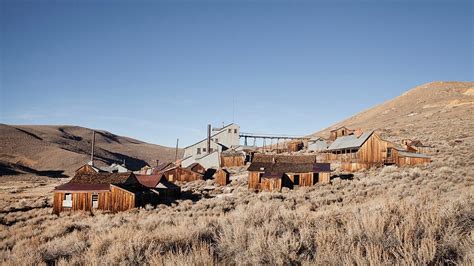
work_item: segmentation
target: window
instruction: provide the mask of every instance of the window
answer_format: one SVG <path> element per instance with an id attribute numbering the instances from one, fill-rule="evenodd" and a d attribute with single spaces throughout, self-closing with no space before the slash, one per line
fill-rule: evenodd
<path id="1" fill-rule="evenodd" d="M 300 180 L 300 175 L 294 175 L 294 180 L 293 185 L 295 186 L 299 186 Z"/>
<path id="2" fill-rule="evenodd" d="M 216 137 L 215 142 L 218 143 L 218 138 L 217 139 Z"/>
<path id="3" fill-rule="evenodd" d="M 387 148 L 387 158 L 391 158 L 392 156 L 392 148 Z"/>
<path id="4" fill-rule="evenodd" d="M 203 152 L 206 152 L 206 148 L 203 148 Z"/>
<path id="5" fill-rule="evenodd" d="M 174 181 L 174 175 L 172 174 L 170 174 L 168 178 L 170 182 Z"/>
<path id="6" fill-rule="evenodd" d="M 237 129 L 234 129 L 234 133 L 237 134 Z"/>
<path id="7" fill-rule="evenodd" d="M 93 194 L 92 197 L 92 208 L 98 208 L 98 194 Z"/>
<path id="8" fill-rule="evenodd" d="M 70 193 L 65 193 L 64 195 L 63 202 L 62 206 L 66 208 L 71 208 L 72 206 L 72 194 Z"/>
<path id="9" fill-rule="evenodd" d="M 201 148 L 197 148 L 197 153 L 198 155 L 201 154 Z"/>
<path id="10" fill-rule="evenodd" d="M 232 129 L 229 128 L 228 131 L 228 133 L 232 133 Z"/>
<path id="11" fill-rule="evenodd" d="M 213 152 L 213 148 L 210 148 L 209 151 L 211 154 Z"/>
<path id="12" fill-rule="evenodd" d="M 263 177 L 263 173 L 259 173 L 259 182 L 261 182 L 261 178 Z"/>

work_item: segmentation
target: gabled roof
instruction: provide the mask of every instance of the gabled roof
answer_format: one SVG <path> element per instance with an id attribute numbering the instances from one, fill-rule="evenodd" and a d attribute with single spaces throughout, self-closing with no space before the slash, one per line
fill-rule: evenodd
<path id="1" fill-rule="evenodd" d="M 55 191 L 98 191 L 106 191 L 110 190 L 110 184 L 83 184 L 71 183 L 67 183 L 59 186 L 55 187 Z"/>
<path id="2" fill-rule="evenodd" d="M 331 130 L 329 131 L 331 132 L 336 131 L 343 128 L 348 129 L 346 126 L 340 126 L 335 128 Z"/>
<path id="3" fill-rule="evenodd" d="M 351 135 L 339 137 L 331 144 L 328 148 L 329 151 L 336 150 L 347 149 L 356 148 L 360 148 L 370 137 L 375 132 L 373 131 L 368 131 L 359 136 L 358 138 L 356 135 Z"/>
<path id="4" fill-rule="evenodd" d="M 92 174 L 84 173 L 79 173 L 74 176 L 68 183 L 75 184 L 115 184 L 126 183 L 131 177 L 132 181 L 136 176 L 131 172 L 125 172 L 123 173 L 96 173 Z"/>
<path id="5" fill-rule="evenodd" d="M 253 162 L 258 162 L 279 163 L 290 163 L 297 164 L 308 163 L 312 163 L 316 162 L 316 155 L 275 155 L 259 154 L 255 154 L 254 159 L 253 157 Z"/>
<path id="6" fill-rule="evenodd" d="M 170 162 L 166 163 L 162 163 L 158 165 L 157 166 L 152 168 L 152 174 L 156 174 L 165 170 L 170 169 L 176 166 L 174 163 Z"/>

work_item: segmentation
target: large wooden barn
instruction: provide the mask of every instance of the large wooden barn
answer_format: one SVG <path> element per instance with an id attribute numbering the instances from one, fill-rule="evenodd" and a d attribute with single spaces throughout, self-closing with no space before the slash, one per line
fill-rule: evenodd
<path id="1" fill-rule="evenodd" d="M 351 172 L 378 166 L 394 164 L 400 166 L 421 164 L 431 162 L 430 157 L 423 154 L 416 153 L 402 148 L 389 141 L 384 140 L 377 134 L 373 131 L 368 131 L 361 134 L 355 134 L 339 137 L 329 146 L 325 155 L 327 161 L 340 161 L 342 170 Z"/>
<path id="2" fill-rule="evenodd" d="M 67 183 L 56 187 L 54 191 L 53 204 L 53 213 L 58 214 L 63 211 L 77 210 L 92 211 L 96 209 L 112 211 L 123 211 L 134 208 L 139 206 L 143 206 L 153 198 L 148 189 L 140 184 L 134 174 L 130 172 L 124 173 L 94 173 L 87 171 L 80 171 Z"/>
<path id="3" fill-rule="evenodd" d="M 288 156 L 276 155 L 274 156 L 260 156 L 255 158 L 255 159 L 248 168 L 249 174 L 248 181 L 249 189 L 260 191 L 281 191 L 282 187 L 295 188 L 301 186 L 311 186 L 318 183 L 330 183 L 330 173 L 331 171 L 329 163 L 317 163 L 314 156 L 305 156 L 301 155 L 295 156 Z"/>

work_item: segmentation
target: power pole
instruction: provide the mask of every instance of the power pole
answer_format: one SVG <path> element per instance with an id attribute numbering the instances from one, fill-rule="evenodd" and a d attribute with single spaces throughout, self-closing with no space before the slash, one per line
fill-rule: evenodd
<path id="1" fill-rule="evenodd" d="M 94 154 L 95 138 L 95 132 L 93 129 L 92 134 L 92 142 L 91 157 L 91 164 L 93 167 L 94 163 Z"/>

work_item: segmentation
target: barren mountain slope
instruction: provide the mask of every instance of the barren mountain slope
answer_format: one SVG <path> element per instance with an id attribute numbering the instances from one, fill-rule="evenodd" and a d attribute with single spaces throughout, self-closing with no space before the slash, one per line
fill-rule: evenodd
<path id="1" fill-rule="evenodd" d="M 91 142 L 91 129 L 75 126 L 15 126 L 0 124 L 0 160 L 7 164 L 14 164 L 14 168 L 30 169 L 32 171 L 38 171 L 53 172 L 59 175 L 63 170 L 66 175 L 71 175 L 76 168 L 90 160 Z M 98 130 L 96 134 L 96 158 L 99 164 L 125 161 L 128 167 L 135 169 L 142 167 L 145 163 L 154 164 L 157 159 L 165 161 L 173 160 L 175 155 L 175 149 L 147 143 L 126 137 L 118 136 L 106 131 Z"/>
<path id="2" fill-rule="evenodd" d="M 370 129 L 378 130 L 388 137 L 393 139 L 408 138 L 416 138 L 426 142 L 439 141 L 439 140 L 448 141 L 470 137 L 474 136 L 474 82 L 433 82 L 416 87 L 393 99 L 377 106 L 362 112 L 321 131 L 313 134 L 319 136 L 328 137 L 330 129 L 344 125 L 353 129 L 360 128 L 365 130 Z"/>

